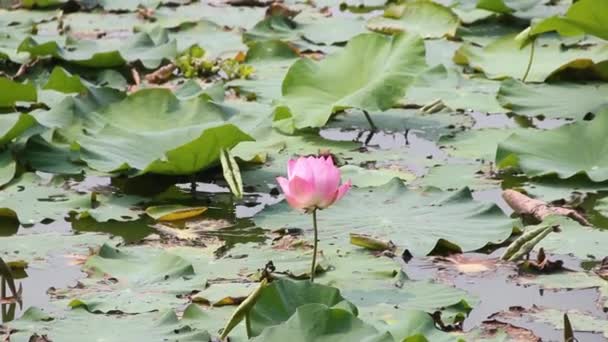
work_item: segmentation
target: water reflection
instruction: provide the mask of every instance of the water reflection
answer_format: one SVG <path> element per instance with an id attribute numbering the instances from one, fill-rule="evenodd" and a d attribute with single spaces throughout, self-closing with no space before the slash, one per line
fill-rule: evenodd
<path id="1" fill-rule="evenodd" d="M 11 321 L 15 318 L 15 314 L 18 304 L 21 311 L 23 305 L 22 300 L 23 291 L 20 283 L 18 288 L 15 282 L 16 276 L 11 269 L 10 265 L 6 264 L 2 258 L 0 258 L 0 306 L 2 322 L 7 322 Z"/>

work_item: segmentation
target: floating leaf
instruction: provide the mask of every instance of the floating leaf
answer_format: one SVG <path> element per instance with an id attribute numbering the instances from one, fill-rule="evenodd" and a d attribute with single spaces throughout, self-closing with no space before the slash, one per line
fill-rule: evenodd
<path id="1" fill-rule="evenodd" d="M 262 289 L 256 302 L 247 315 L 247 329 L 249 337 L 256 337 L 263 333 L 264 329 L 273 326 L 280 324 L 286 321 L 303 305 L 314 303 L 321 304 L 331 307 L 339 307 L 355 314 L 357 313 L 356 308 L 342 297 L 339 290 L 329 286 L 311 283 L 307 280 L 301 281 L 295 281 L 284 279 L 280 279 L 273 282 Z"/>
<path id="2" fill-rule="evenodd" d="M 459 23 L 459 19 L 449 8 L 430 1 L 413 1 L 398 5 L 394 5 L 386 10 L 384 16 L 380 16 L 372 18 L 368 21 L 368 28 L 374 31 L 393 33 L 400 32 L 406 32 L 420 35 L 425 38 L 439 38 L 445 36 L 455 36 Z"/>
<path id="3" fill-rule="evenodd" d="M 207 211 L 208 207 L 191 207 L 180 205 L 161 205 L 159 206 L 151 206 L 146 209 L 146 214 L 158 221 L 172 221 L 188 219 L 194 217 L 198 216 Z"/>
<path id="4" fill-rule="evenodd" d="M 465 43 L 457 51 L 454 56 L 454 63 L 466 65 L 483 72 L 489 79 L 501 79 L 509 77 L 522 80 L 529 65 L 531 44 L 521 47 L 514 35 L 506 35 L 494 41 L 483 47 L 478 47 L 471 43 Z M 562 49 L 562 42 L 554 38 L 539 38 L 536 43 L 534 57 L 526 81 L 531 82 L 542 82 L 551 76 L 566 68 L 577 69 L 589 69 L 597 72 L 599 77 L 604 77 L 599 64 L 608 60 L 608 46 L 599 44 L 590 46 L 572 46 L 567 49 Z"/>
<path id="5" fill-rule="evenodd" d="M 581 0 L 573 3 L 566 13 L 564 17 L 551 17 L 543 20 L 531 26 L 530 35 L 535 35 L 550 31 L 557 31 L 559 34 L 567 36 L 580 35 L 585 33 L 597 36 L 608 41 L 608 30 L 605 24 L 608 20 L 608 5 L 605 1 Z"/>
<path id="6" fill-rule="evenodd" d="M 539 116 L 550 118 L 570 118 L 581 120 L 589 113 L 596 113 L 604 107 L 608 106 L 608 85 L 599 83 L 582 84 L 576 83 L 559 83 L 527 84 L 511 79 L 502 82 L 497 98 L 502 106 L 518 114 L 534 117 Z"/>
<path id="7" fill-rule="evenodd" d="M 349 108 L 357 108 L 369 111 L 387 110 L 395 104 L 404 94 L 407 88 L 425 65 L 423 41 L 415 35 L 402 33 L 393 37 L 376 34 L 361 34 L 350 40 L 345 49 L 318 62 L 302 59 L 293 64 L 287 73 L 283 82 L 281 103 L 287 107 L 293 117 L 296 128 L 323 126 L 334 112 Z"/>
<path id="8" fill-rule="evenodd" d="M 496 94 L 501 83 L 480 78 L 466 78 L 454 69 L 446 69 L 444 65 L 439 65 L 426 71 L 419 76 L 407 92 L 403 101 L 408 104 L 416 104 L 422 106 L 426 105 L 438 99 L 442 101 L 445 105 L 454 110 L 471 110 L 489 113 L 495 113 L 504 111 L 496 100 Z"/>
<path id="9" fill-rule="evenodd" d="M 450 241 L 464 251 L 474 250 L 482 247 L 488 243 L 500 243 L 512 233 L 513 222 L 504 215 L 498 207 L 474 202 L 469 190 L 465 188 L 453 194 L 448 194 L 432 190 L 420 194 L 406 188 L 400 180 L 394 180 L 384 186 L 372 188 L 354 189 L 330 210 L 321 212 L 318 216 L 319 225 L 323 227 L 320 233 L 322 238 L 337 238 L 347 240 L 349 233 L 367 234 L 378 238 L 391 240 L 397 245 L 405 248 L 415 255 L 425 255 L 432 251 L 440 239 Z M 289 227 L 309 228 L 309 218 L 304 215 L 297 215 L 284 203 L 269 207 L 254 219 L 259 226 L 275 229 Z M 403 219 L 402 213 L 406 209 L 408 213 L 407 219 Z"/>
<path id="10" fill-rule="evenodd" d="M 586 174 L 592 181 L 599 182 L 608 180 L 608 162 L 605 151 L 608 141 L 605 133 L 608 128 L 608 111 L 601 111 L 593 121 L 581 121 L 552 130 L 539 132 L 535 131 L 516 133 L 499 144 L 496 156 L 496 162 L 499 167 L 504 168 L 514 167 L 519 169 L 527 175 L 533 177 L 555 174 L 560 178 L 564 179 L 579 174 Z"/>
<path id="11" fill-rule="evenodd" d="M 269 327 L 251 341 L 261 341 L 276 342 L 289 340 L 296 342 L 314 341 L 325 342 L 340 340 L 347 341 L 363 341 L 370 340 L 381 342 L 394 342 L 393 337 L 388 333 L 382 333 L 370 325 L 362 321 L 350 312 L 342 308 L 331 308 L 323 304 L 306 304 L 297 308 L 293 316 L 282 324 Z"/>

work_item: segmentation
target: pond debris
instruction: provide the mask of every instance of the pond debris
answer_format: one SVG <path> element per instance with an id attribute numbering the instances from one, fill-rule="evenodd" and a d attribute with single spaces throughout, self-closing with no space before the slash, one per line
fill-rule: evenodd
<path id="1" fill-rule="evenodd" d="M 386 251 L 395 252 L 397 246 L 391 241 L 386 242 L 372 237 L 368 235 L 364 234 L 360 234 L 350 233 L 350 243 L 353 245 L 374 251 L 378 251 L 381 252 Z"/>
<path id="2" fill-rule="evenodd" d="M 153 72 L 145 76 L 145 80 L 150 83 L 155 84 L 160 84 L 164 83 L 170 79 L 177 67 L 174 63 L 170 63 L 159 68 Z"/>
<path id="3" fill-rule="evenodd" d="M 585 226 L 591 226 L 591 223 L 580 213 L 574 209 L 562 207 L 554 206 L 540 200 L 531 198 L 517 191 L 509 189 L 507 189 L 502 192 L 502 197 L 506 202 L 517 214 L 530 216 L 538 221 L 542 221 L 547 217 L 551 215 L 556 215 L 568 217 L 576 221 Z"/>
<path id="4" fill-rule="evenodd" d="M 527 270 L 532 271 L 539 273 L 551 273 L 563 270 L 563 260 L 550 260 L 546 254 L 543 248 L 540 248 L 538 253 L 536 259 L 532 260 L 526 260 L 522 265 L 523 268 Z"/>
<path id="5" fill-rule="evenodd" d="M 598 266 L 594 271 L 598 276 L 605 280 L 608 280 L 608 257 L 604 257 L 600 264 Z"/>

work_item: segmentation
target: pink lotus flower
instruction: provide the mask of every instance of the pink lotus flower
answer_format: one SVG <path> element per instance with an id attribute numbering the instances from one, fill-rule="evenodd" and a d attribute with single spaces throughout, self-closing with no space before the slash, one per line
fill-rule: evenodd
<path id="1" fill-rule="evenodd" d="M 343 197 L 351 187 L 350 180 L 340 186 L 340 170 L 335 166 L 331 157 L 311 157 L 301 157 L 296 160 L 289 160 L 288 165 L 288 178 L 282 177 L 277 177 L 277 181 L 284 193 L 287 201 L 293 208 L 309 211 L 317 209 L 325 209 Z"/>

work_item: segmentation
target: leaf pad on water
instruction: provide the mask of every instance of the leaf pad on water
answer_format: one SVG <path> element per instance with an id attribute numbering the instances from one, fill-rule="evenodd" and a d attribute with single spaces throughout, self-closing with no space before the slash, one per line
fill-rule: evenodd
<path id="1" fill-rule="evenodd" d="M 372 188 L 354 189 L 330 210 L 322 211 L 318 214 L 321 239 L 339 238 L 347 242 L 350 233 L 368 234 L 383 239 L 392 241 L 397 245 L 409 249 L 413 255 L 425 255 L 432 251 L 441 238 L 457 245 L 464 251 L 475 250 L 484 246 L 488 243 L 500 243 L 510 236 L 514 223 L 497 206 L 479 203 L 472 199 L 470 191 L 466 188 L 453 193 L 446 193 L 433 189 L 420 193 L 407 189 L 400 180 L 394 180 L 384 186 Z M 257 224 L 266 228 L 298 227 L 310 228 L 310 217 L 293 211 L 286 203 L 281 203 L 265 210 L 255 218 Z"/>
<path id="2" fill-rule="evenodd" d="M 593 182 L 600 182 L 608 180 L 608 130 L 608 111 L 604 110 L 598 114 L 593 121 L 582 121 L 560 127 L 556 129 L 541 132 L 535 131 L 516 133 L 498 145 L 496 156 L 496 164 L 502 168 L 514 167 L 520 170 L 530 177 L 534 177 L 555 174 L 560 178 L 565 179 L 578 174 L 586 174 Z"/>
<path id="3" fill-rule="evenodd" d="M 403 33 L 391 37 L 379 34 L 362 34 L 352 38 L 343 50 L 316 63 L 308 59 L 300 59 L 291 66 L 282 84 L 282 98 L 280 102 L 287 107 L 294 119 L 296 128 L 313 127 L 322 127 L 336 111 L 351 108 L 357 108 L 369 111 L 376 111 L 389 109 L 401 99 L 414 78 L 426 65 L 424 57 L 424 45 L 422 39 L 416 35 Z"/>

